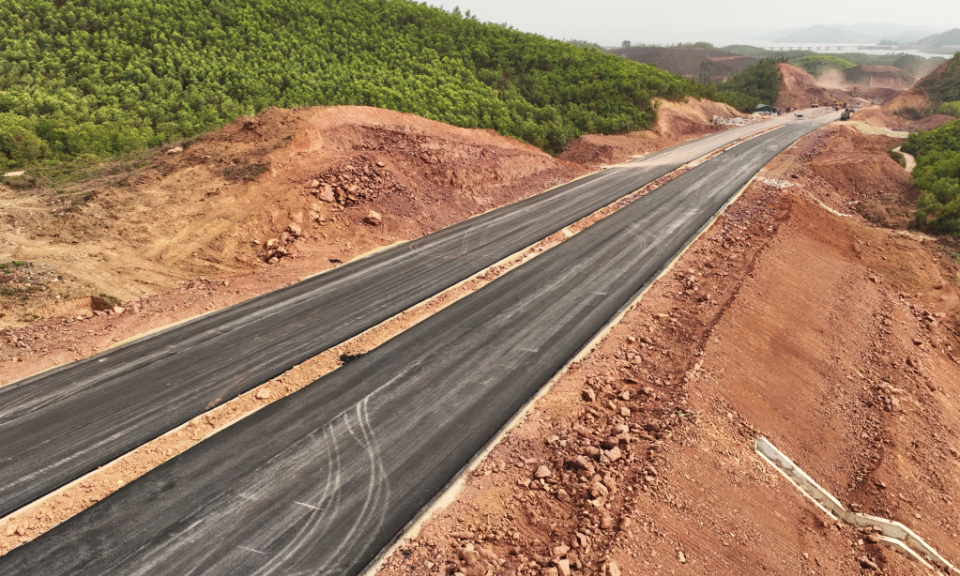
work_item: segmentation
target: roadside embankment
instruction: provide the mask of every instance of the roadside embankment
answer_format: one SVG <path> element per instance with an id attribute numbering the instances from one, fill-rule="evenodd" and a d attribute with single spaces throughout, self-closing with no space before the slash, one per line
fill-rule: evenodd
<path id="1" fill-rule="evenodd" d="M 925 569 L 879 544 L 871 531 L 856 529 L 826 516 L 752 451 L 755 436 L 765 435 L 849 509 L 904 523 L 955 564 L 960 560 L 954 504 L 960 496 L 960 359 L 960 285 L 960 258 L 953 243 L 865 224 L 860 218 L 834 214 L 820 201 L 828 190 L 846 203 L 881 193 L 850 187 L 844 171 L 873 162 L 876 183 L 902 169 L 886 154 L 890 139 L 832 127 L 807 138 L 773 162 L 745 193 L 590 353 L 572 366 L 468 476 L 459 495 L 386 559 L 380 575 L 410 572 L 480 574 L 597 574 L 808 573 L 846 575 L 882 570 L 887 574 L 920 574 Z M 909 194 L 907 182 L 896 178 L 884 193 Z M 828 155 L 815 153 L 823 145 L 832 151 L 834 168 L 826 169 Z"/>

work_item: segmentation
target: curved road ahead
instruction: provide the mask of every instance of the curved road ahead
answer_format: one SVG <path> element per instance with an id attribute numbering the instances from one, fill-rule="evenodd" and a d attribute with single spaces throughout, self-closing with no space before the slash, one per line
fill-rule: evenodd
<path id="1" fill-rule="evenodd" d="M 0 572 L 6 576 L 209 575 L 354 575 L 361 571 L 542 386 L 668 263 L 765 164 L 802 136 L 837 116 L 830 114 L 789 125 L 744 143 L 693 169 L 510 272 L 351 363 L 255 413 L 168 462 L 53 530 L 0 558 Z"/>
<path id="2" fill-rule="evenodd" d="M 281 374 L 300 363 L 384 321 L 655 180 L 690 161 L 749 134 L 792 119 L 783 117 L 707 136 L 623 165 L 632 168 L 606 170 L 343 266 L 297 284 L 41 375 L 0 387 L 0 518 L 213 408 Z"/>

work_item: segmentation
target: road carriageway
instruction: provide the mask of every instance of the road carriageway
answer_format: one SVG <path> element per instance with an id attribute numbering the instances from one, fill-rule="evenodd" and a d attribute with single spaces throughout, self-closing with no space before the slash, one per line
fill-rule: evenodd
<path id="1" fill-rule="evenodd" d="M 367 330 L 503 260 L 692 161 L 751 134 L 794 119 L 782 117 L 713 134 L 577 180 L 512 205 L 494 210 L 411 242 L 399 245 L 263 296 L 140 339 L 101 354 L 0 388 L 0 518 L 17 510 L 204 413 L 280 375 L 302 362 Z"/>
<path id="2" fill-rule="evenodd" d="M 681 175 L 352 362 L 225 429 L 126 486 L 94 506 L 0 558 L 0 572 L 6 576 L 48 575 L 240 575 L 359 574 L 557 372 L 660 273 L 764 165 L 801 137 L 836 117 L 833 113 L 787 125 L 739 145 Z"/>

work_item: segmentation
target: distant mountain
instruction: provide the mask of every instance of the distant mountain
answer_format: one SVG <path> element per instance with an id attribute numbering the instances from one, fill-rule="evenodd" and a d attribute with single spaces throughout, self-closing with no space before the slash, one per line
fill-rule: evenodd
<path id="1" fill-rule="evenodd" d="M 933 48 L 947 46 L 960 46 L 960 28 L 956 28 L 948 31 L 923 38 L 916 43 L 921 46 Z"/>
<path id="2" fill-rule="evenodd" d="M 877 43 L 883 41 L 899 43 L 911 43 L 931 34 L 942 32 L 942 29 L 928 26 L 911 26 L 889 23 L 866 23 L 853 25 L 838 24 L 834 25 L 819 25 L 796 31 L 784 31 L 780 34 L 770 35 L 775 42 L 790 43 Z"/>
<path id="3" fill-rule="evenodd" d="M 817 25 L 774 40 L 775 42 L 788 43 L 842 43 L 846 42 L 857 43 L 871 43 L 879 40 L 866 35 L 843 30 L 838 27 L 821 25 Z"/>

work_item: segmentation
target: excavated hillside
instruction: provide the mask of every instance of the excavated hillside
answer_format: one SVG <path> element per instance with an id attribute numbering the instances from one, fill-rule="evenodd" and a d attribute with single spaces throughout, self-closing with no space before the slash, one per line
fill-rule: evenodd
<path id="1" fill-rule="evenodd" d="M 778 108 L 805 108 L 816 102 L 829 104 L 836 100 L 854 103 L 867 103 L 875 99 L 886 101 L 894 97 L 899 93 L 898 89 L 883 87 L 868 87 L 851 85 L 839 73 L 825 74 L 819 80 L 803 70 L 786 63 L 779 63 L 777 66 L 782 76 L 779 91 L 779 98 L 777 104 Z"/>
<path id="2" fill-rule="evenodd" d="M 854 211 L 858 206 L 890 195 L 907 201 L 914 195 L 908 174 L 885 153 L 897 139 L 866 135 L 848 125 L 835 125 L 813 134 L 779 157 L 609 332 L 565 372 L 463 480 L 457 498 L 436 508 L 414 535 L 386 558 L 378 574 L 515 574 L 519 575 L 732 574 L 916 575 L 929 573 L 925 567 L 881 545 L 872 530 L 853 528 L 825 514 L 752 450 L 756 438 L 764 435 L 849 509 L 904 522 L 955 565 L 960 561 L 960 525 L 954 512 L 960 496 L 960 256 L 956 242 L 882 227 Z"/>
<path id="3" fill-rule="evenodd" d="M 408 114 L 363 107 L 268 109 L 255 118 L 241 119 L 201 138 L 128 162 L 96 166 L 87 177 L 66 185 L 23 186 L 30 174 L 0 183 L 4 236 L 0 249 L 0 263 L 8 263 L 0 279 L 0 383 L 6 383 L 48 367 L 86 357 L 126 338 L 273 290 L 386 245 L 415 238 L 496 207 L 520 200 L 586 173 L 602 162 L 617 162 L 635 154 L 648 153 L 721 128 L 709 124 L 713 114 L 737 115 L 723 104 L 694 101 L 688 104 L 665 103 L 655 132 L 599 138 L 601 150 L 555 158 L 538 149 L 489 131 L 461 129 Z"/>
<path id="4" fill-rule="evenodd" d="M 874 88 L 885 88 L 897 90 L 907 90 L 917 81 L 909 72 L 893 66 L 871 65 L 862 65 L 843 70 L 843 75 L 848 84 Z"/>

